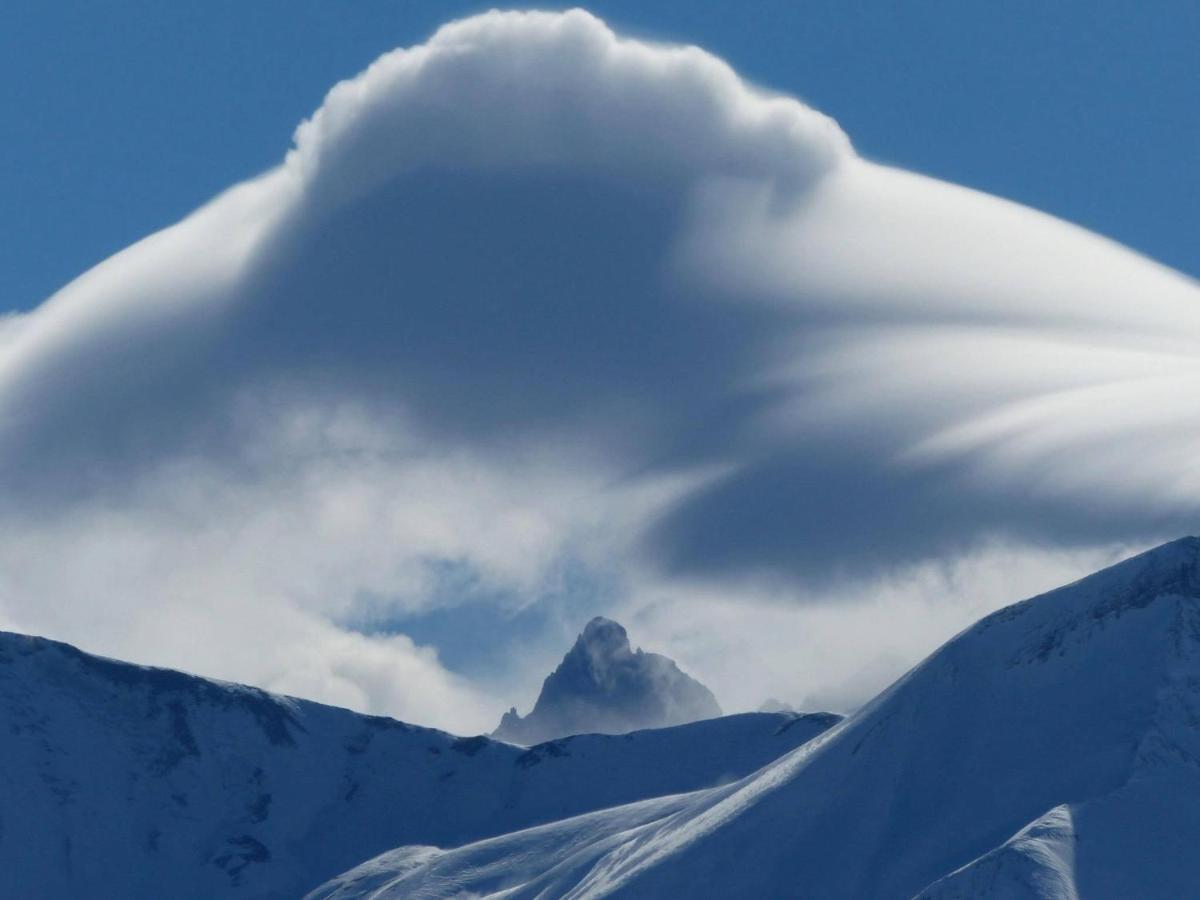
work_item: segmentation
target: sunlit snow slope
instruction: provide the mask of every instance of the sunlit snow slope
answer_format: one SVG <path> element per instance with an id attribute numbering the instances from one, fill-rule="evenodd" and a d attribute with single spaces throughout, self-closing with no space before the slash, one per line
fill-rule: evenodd
<path id="1" fill-rule="evenodd" d="M 837 717 L 750 714 L 616 737 L 584 735 L 524 749 L 481 737 L 466 738 L 224 683 L 90 656 L 62 643 L 0 632 L 0 898 L 294 898 L 365 858 L 402 843 L 456 844 L 630 801 L 729 782 L 757 769 L 835 723 Z"/>
<path id="2" fill-rule="evenodd" d="M 431 897 L 505 892 L 504 897 L 871 898 L 1175 898 L 1196 895 L 1200 875 L 1200 689 L 1200 539 L 1186 537 L 1072 584 L 989 616 L 951 641 L 862 710 L 821 736 L 740 782 L 675 800 L 630 805 L 446 851 L 405 847 L 366 864 L 320 890 L 318 897 Z"/>

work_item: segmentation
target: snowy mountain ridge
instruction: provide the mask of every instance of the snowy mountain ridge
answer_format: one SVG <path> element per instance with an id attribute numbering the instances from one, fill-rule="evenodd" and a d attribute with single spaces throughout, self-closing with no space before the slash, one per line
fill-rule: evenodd
<path id="1" fill-rule="evenodd" d="M 365 858 L 402 843 L 454 845 L 621 803 L 728 782 L 760 767 L 838 721 L 836 716 L 745 715 L 617 737 L 581 735 L 526 749 L 479 737 L 460 738 L 439 731 L 171 671 L 104 659 L 47 639 L 0 633 L 0 896 L 119 898 L 294 898 Z"/>
<path id="2" fill-rule="evenodd" d="M 794 897 L 832 900 L 988 897 L 1021 898 L 1175 898 L 1194 895 L 1200 872 L 1194 846 L 1200 835 L 1200 607 L 1200 538 L 1184 538 L 992 615 L 958 635 L 862 709 L 822 735 L 735 784 L 582 816 L 450 850 L 399 848 L 348 873 L 311 895 L 315 898 L 453 896 L 455 891 L 518 898 Z"/>
<path id="3" fill-rule="evenodd" d="M 673 660 L 659 654 L 632 649 L 626 630 L 617 622 L 598 616 L 589 621 L 558 667 L 545 680 L 533 710 L 524 719 L 513 709 L 506 713 L 492 736 L 498 739 L 528 745 L 578 733 L 619 734 L 640 729 L 666 727 L 721 716 L 721 710 L 710 690 L 680 670 Z"/>

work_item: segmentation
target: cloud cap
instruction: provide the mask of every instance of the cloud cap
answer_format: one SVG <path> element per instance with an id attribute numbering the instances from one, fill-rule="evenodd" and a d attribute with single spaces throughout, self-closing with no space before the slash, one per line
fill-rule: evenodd
<path id="1" fill-rule="evenodd" d="M 280 166 L 100 264 L 33 311 L 0 324 L 0 613 L 10 626 L 76 640 L 93 634 L 102 652 L 166 663 L 404 715 L 396 672 L 431 684 L 479 726 L 489 700 L 446 674 L 435 653 L 396 634 L 413 615 L 468 602 L 553 607 L 566 621 L 664 590 L 833 603 L 848 596 L 839 586 L 993 546 L 1099 547 L 1191 530 L 1200 506 L 1200 293 L 1193 282 L 1099 237 L 1012 203 L 861 160 L 835 122 L 796 100 L 755 89 L 705 51 L 621 38 L 587 12 L 489 13 L 446 26 L 422 46 L 396 51 L 330 92 Z M 288 635 L 293 648 L 269 664 L 230 632 L 238 619 Z M 208 651 L 178 636 L 199 631 L 223 649 Z"/>

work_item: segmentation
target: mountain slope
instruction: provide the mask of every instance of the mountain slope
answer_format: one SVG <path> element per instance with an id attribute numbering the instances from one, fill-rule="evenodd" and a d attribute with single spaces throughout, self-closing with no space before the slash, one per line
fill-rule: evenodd
<path id="1" fill-rule="evenodd" d="M 505 897 L 707 897 L 888 898 L 985 896 L 1018 897 L 1178 898 L 1180 886 L 1200 884 L 1200 866 L 1187 848 L 1200 839 L 1200 822 L 1193 809 L 1200 770 L 1200 540 L 1186 537 L 1065 587 L 993 614 L 949 642 L 863 709 L 819 737 L 740 782 L 666 803 L 641 803 L 442 852 L 401 850 L 372 864 L 379 897 L 448 897 L 446 885 L 483 894 L 506 889 Z M 362 867 L 313 895 L 350 897 Z"/>
<path id="2" fill-rule="evenodd" d="M 122 898 L 295 897 L 364 858 L 401 843 L 433 843 L 449 846 L 603 807 L 729 781 L 756 769 L 835 723 L 836 717 L 750 714 L 617 738 L 589 734 L 525 750 L 481 737 L 467 738 L 178 673 L 102 659 L 45 639 L 0 632 L 0 896 Z"/>
<path id="3" fill-rule="evenodd" d="M 547 677 L 532 712 L 522 719 L 513 708 L 505 715 L 492 735 L 499 739 L 527 745 L 579 733 L 619 734 L 640 729 L 664 727 L 720 716 L 722 712 L 709 689 L 681 671 L 670 658 L 641 650 L 633 651 L 624 627 L 611 620 L 598 616 L 590 621 L 555 671 Z"/>
<path id="4" fill-rule="evenodd" d="M 965 897 L 1031 897 L 1067 900 L 1082 898 L 1179 898 L 1195 896 L 1200 882 L 1200 863 L 1195 850 L 1200 828 L 1200 775 L 1186 769 L 1138 775 L 1121 789 L 1097 799 L 1056 807 L 1002 845 L 930 886 L 916 900 L 958 900 Z"/>

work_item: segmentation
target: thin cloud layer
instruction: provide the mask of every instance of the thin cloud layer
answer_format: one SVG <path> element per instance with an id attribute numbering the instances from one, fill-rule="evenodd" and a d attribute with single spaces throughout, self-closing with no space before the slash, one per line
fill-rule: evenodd
<path id="1" fill-rule="evenodd" d="M 1194 283 L 1099 237 L 1015 204 L 860 160 L 835 122 L 795 100 L 756 90 L 703 50 L 622 39 L 585 11 L 488 14 L 446 26 L 422 46 L 393 52 L 330 92 L 280 166 L 98 266 L 32 312 L 0 323 L 0 553 L 0 615 L 10 624 L 111 651 L 469 730 L 509 703 L 446 672 L 427 647 L 353 632 L 365 609 L 381 623 L 454 602 L 442 575 L 465 572 L 472 591 L 515 609 L 570 594 L 578 571 L 594 586 L 588 597 L 637 614 L 643 591 L 753 590 L 755 597 L 820 604 L 862 594 L 868 582 L 995 547 L 1101 548 L 1194 529 L 1200 492 L 1200 292 Z M 814 694 L 831 684 L 772 693 Z"/>

